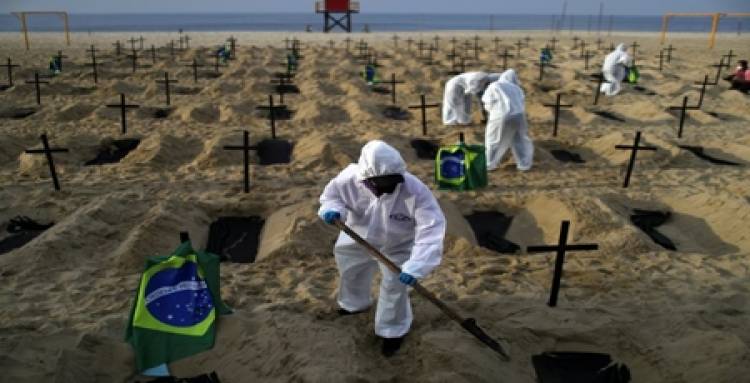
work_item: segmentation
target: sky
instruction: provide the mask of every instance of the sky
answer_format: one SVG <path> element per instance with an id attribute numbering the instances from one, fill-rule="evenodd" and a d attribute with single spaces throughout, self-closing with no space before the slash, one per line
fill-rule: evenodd
<path id="1" fill-rule="evenodd" d="M 66 11 L 70 13 L 201 13 L 205 12 L 220 13 L 257 13 L 272 12 L 313 13 L 314 0 L 206 0 L 202 1 L 190 0 L 0 0 L 0 14 L 15 11 Z M 360 0 L 362 13 L 446 13 L 479 14 L 561 14 L 563 0 L 526 0 L 522 1 L 504 0 Z M 567 0 L 567 14 L 598 14 L 600 2 L 604 3 L 604 13 L 619 15 L 660 15 L 666 12 L 750 12 L 750 0 Z"/>

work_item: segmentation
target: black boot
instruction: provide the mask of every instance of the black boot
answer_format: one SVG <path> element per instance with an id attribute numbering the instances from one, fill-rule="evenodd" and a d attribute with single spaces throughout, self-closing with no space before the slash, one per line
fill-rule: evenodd
<path id="1" fill-rule="evenodd" d="M 402 342 L 404 338 L 402 336 L 397 338 L 383 338 L 382 349 L 382 354 L 386 357 L 391 357 L 400 349 Z"/>
<path id="2" fill-rule="evenodd" d="M 368 310 L 354 311 L 349 311 L 345 309 L 341 308 L 340 307 L 337 311 L 338 315 L 341 316 L 346 316 L 360 314 L 365 312 Z"/>

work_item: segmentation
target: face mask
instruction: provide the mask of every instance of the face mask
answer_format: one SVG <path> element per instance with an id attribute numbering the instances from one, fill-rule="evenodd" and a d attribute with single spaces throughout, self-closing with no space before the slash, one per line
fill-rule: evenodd
<path id="1" fill-rule="evenodd" d="M 377 197 L 379 197 L 384 194 L 389 194 L 394 192 L 397 185 L 400 183 L 404 182 L 403 176 L 399 174 L 392 175 L 388 175 L 368 178 L 362 181 L 365 186 Z"/>

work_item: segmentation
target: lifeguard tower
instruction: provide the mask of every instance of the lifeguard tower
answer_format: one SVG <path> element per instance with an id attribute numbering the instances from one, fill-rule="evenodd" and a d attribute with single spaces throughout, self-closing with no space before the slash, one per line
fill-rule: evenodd
<path id="1" fill-rule="evenodd" d="M 321 1 L 316 1 L 316 13 L 324 13 L 324 32 L 328 33 L 337 26 L 349 33 L 351 32 L 352 23 L 351 16 L 354 13 L 359 13 L 359 2 L 347 0 L 325 0 Z"/>

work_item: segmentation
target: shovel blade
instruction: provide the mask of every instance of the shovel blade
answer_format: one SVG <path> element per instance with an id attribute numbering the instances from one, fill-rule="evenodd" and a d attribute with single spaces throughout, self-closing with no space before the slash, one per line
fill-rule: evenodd
<path id="1" fill-rule="evenodd" d="M 505 361 L 509 361 L 510 357 L 500 344 L 485 333 L 482 329 L 477 326 L 475 318 L 466 318 L 461 324 L 462 327 L 473 335 L 483 343 L 501 355 L 502 359 Z"/>

